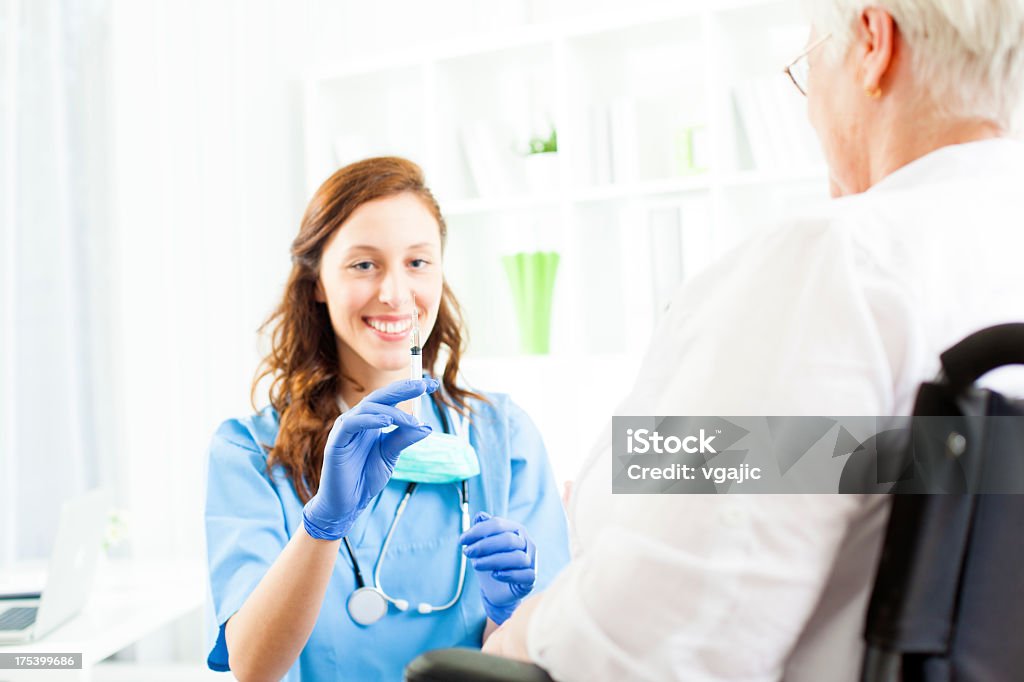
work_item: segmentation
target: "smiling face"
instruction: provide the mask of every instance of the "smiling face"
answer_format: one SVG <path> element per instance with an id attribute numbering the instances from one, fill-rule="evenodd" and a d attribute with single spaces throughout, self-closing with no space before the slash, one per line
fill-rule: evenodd
<path id="1" fill-rule="evenodd" d="M 326 304 L 337 341 L 343 371 L 370 391 L 397 379 L 406 378 L 409 366 L 410 334 L 415 295 L 415 310 L 419 317 L 421 343 L 425 343 L 436 321 L 443 288 L 440 226 L 421 199 L 409 192 L 367 202 L 356 209 L 330 239 L 322 255 L 315 300 Z"/>

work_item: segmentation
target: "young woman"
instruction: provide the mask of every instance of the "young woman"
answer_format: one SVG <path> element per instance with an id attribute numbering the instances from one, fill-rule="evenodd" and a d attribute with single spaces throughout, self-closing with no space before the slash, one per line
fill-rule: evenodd
<path id="1" fill-rule="evenodd" d="M 220 633 L 208 662 L 215 670 L 233 670 L 239 680 L 401 679 L 402 668 L 419 653 L 444 646 L 479 646 L 495 624 L 505 621 L 529 591 L 545 586 L 568 561 L 567 525 L 541 438 L 527 415 L 503 394 L 477 394 L 457 384 L 463 341 L 459 307 L 441 272 L 447 226 L 418 166 L 400 158 L 375 158 L 343 167 L 322 185 L 312 199 L 291 250 L 293 267 L 280 305 L 270 319 L 273 344 L 252 387 L 270 376 L 270 406 L 249 417 L 223 422 L 211 444 L 206 523 L 212 592 Z M 417 326 L 422 346 L 423 378 L 409 378 Z"/>

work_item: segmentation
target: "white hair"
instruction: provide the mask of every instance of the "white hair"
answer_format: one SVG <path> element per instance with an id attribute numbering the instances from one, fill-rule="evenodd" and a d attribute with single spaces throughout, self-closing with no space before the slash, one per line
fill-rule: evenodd
<path id="1" fill-rule="evenodd" d="M 920 87 L 935 103 L 951 115 L 991 120 L 1009 128 L 1024 95 L 1024 0 L 804 0 L 804 6 L 819 34 L 833 33 L 828 49 L 834 55 L 843 55 L 852 42 L 861 13 L 868 7 L 879 7 L 890 14 L 913 54 L 912 67 Z"/>

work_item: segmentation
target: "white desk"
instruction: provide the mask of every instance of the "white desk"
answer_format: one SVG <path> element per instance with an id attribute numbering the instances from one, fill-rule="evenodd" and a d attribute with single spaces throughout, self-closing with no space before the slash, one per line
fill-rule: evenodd
<path id="1" fill-rule="evenodd" d="M 0 646 L 0 652 L 37 654 L 46 653 L 83 653 L 83 669 L 55 671 L 31 670 L 0 670 L 0 682 L 28 682 L 87 681 L 91 679 L 91 670 L 97 663 L 182 617 L 202 608 L 205 602 L 207 575 L 205 566 L 201 561 L 193 562 L 174 561 L 164 562 L 112 561 L 101 564 L 91 597 L 81 613 L 40 640 L 28 643 Z M 25 571 L 19 571 L 20 577 L 0 581 L 9 584 L 33 583 L 25 577 Z"/>

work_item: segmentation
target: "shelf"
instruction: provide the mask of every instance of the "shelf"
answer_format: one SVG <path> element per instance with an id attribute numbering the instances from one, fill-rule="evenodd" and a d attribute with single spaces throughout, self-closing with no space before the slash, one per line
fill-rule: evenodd
<path id="1" fill-rule="evenodd" d="M 427 48 L 416 48 L 399 51 L 384 57 L 377 55 L 355 60 L 341 67 L 330 65 L 316 67 L 307 71 L 304 79 L 314 81 L 333 81 L 420 65 L 479 56 L 511 49 L 550 45 L 558 33 L 554 25 L 527 25 L 513 28 L 496 35 L 484 34 L 442 42 Z"/>
<path id="2" fill-rule="evenodd" d="M 561 200 L 561 194 L 528 195 L 493 199 L 486 198 L 466 199 L 453 200 L 441 203 L 442 209 L 446 217 L 454 217 L 501 212 L 530 210 L 541 208 L 549 208 L 557 206 Z"/>
<path id="3" fill-rule="evenodd" d="M 787 170 L 782 172 L 758 170 L 748 171 L 740 171 L 723 174 L 719 182 L 723 187 L 732 188 L 763 186 L 819 181 L 826 184 L 828 180 L 828 170 L 823 167 L 814 167 L 801 169 Z"/>
<path id="4" fill-rule="evenodd" d="M 433 70 L 433 100 L 425 105 L 434 114 L 435 124 L 430 132 L 435 148 L 432 159 L 439 174 L 431 182 L 437 183 L 438 195 L 457 202 L 479 198 L 515 202 L 538 186 L 555 192 L 558 181 L 557 158 L 544 160 L 555 161 L 551 181 L 534 185 L 528 172 L 539 159 L 524 155 L 531 138 L 548 134 L 554 123 L 555 84 L 550 75 L 555 59 L 550 46 L 533 44 L 481 53 L 473 59 L 460 59 L 438 63 Z"/>
<path id="5" fill-rule="evenodd" d="M 484 32 L 472 36 L 443 40 L 433 45 L 377 54 L 352 61 L 341 67 L 331 63 L 321 64 L 305 71 L 305 80 L 328 81 L 381 72 L 421 64 L 476 56 L 508 49 L 549 44 L 568 38 L 584 38 L 626 30 L 654 26 L 675 20 L 698 19 L 710 15 L 721 15 L 744 9 L 778 5 L 780 0 L 720 0 L 712 7 L 699 0 L 679 1 L 659 2 L 647 7 L 631 4 L 630 10 L 614 9 L 565 16 L 544 23 L 516 25 L 498 32 Z"/>
<path id="6" fill-rule="evenodd" d="M 806 168 L 781 173 L 757 170 L 753 171 L 738 171 L 722 174 L 705 173 L 692 176 L 619 185 L 613 184 L 594 187 L 577 188 L 564 195 L 557 193 L 493 199 L 466 199 L 442 202 L 442 207 L 446 216 L 453 217 L 554 208 L 563 203 L 582 204 L 621 200 L 654 198 L 665 195 L 679 195 L 706 192 L 718 187 L 725 189 L 774 186 L 816 182 L 827 183 L 828 174 L 825 168 Z"/>
<path id="7" fill-rule="evenodd" d="M 417 67 L 405 67 L 386 71 L 376 76 L 363 74 L 347 79 L 339 89 L 329 83 L 308 83 L 306 88 L 305 121 L 307 139 L 306 156 L 306 185 L 310 193 L 336 169 L 359 158 L 395 154 L 420 161 L 426 154 L 422 122 L 416 108 L 409 107 L 407 103 L 424 101 L 425 91 L 421 69 Z M 353 106 L 352 102 L 359 102 L 360 106 Z"/>
<path id="8" fill-rule="evenodd" d="M 469 216 L 482 214 L 554 208 L 564 203 L 583 204 L 626 199 L 641 199 L 666 195 L 683 194 L 708 191 L 712 187 L 709 173 L 696 176 L 618 185 L 613 184 L 604 186 L 574 189 L 565 195 L 556 193 L 494 199 L 479 198 L 449 201 L 441 203 L 444 214 L 449 217 Z M 745 180 L 748 185 L 757 182 L 757 178 L 752 177 Z M 768 178 L 764 178 L 762 182 L 769 182 Z M 740 180 L 738 173 L 737 184 Z"/>
<path id="9" fill-rule="evenodd" d="M 623 199 L 631 199 L 651 197 L 659 195 L 688 193 L 706 191 L 711 188 L 711 176 L 706 173 L 692 176 L 648 181 L 619 185 L 613 184 L 577 190 L 571 194 L 571 201 L 578 203 L 587 203 Z"/>
<path id="10" fill-rule="evenodd" d="M 323 173 L 351 147 L 391 151 L 419 162 L 450 226 L 445 273 L 463 304 L 475 355 L 513 355 L 517 346 L 517 321 L 502 256 L 523 251 L 557 251 L 562 255 L 553 299 L 552 351 L 579 349 L 581 353 L 636 352 L 674 286 L 702 269 L 760 223 L 827 194 L 827 174 L 820 164 L 812 129 L 803 122 L 803 101 L 788 91 L 781 67 L 802 48 L 799 0 L 720 0 L 710 7 L 700 0 L 637 1 L 627 6 L 566 0 L 552 11 L 576 10 L 534 25 L 511 21 L 506 29 L 454 32 L 475 20 L 452 15 L 452 28 L 419 45 L 362 55 L 358 61 L 313 72 L 307 83 L 307 174 Z M 546 136 L 553 126 L 558 134 L 558 153 L 523 157 L 523 148 L 532 137 Z"/>
<path id="11" fill-rule="evenodd" d="M 799 0 L 564 0 L 551 4 L 517 0 L 505 28 L 473 29 L 483 16 L 473 5 L 466 15 L 452 11 L 453 2 L 430 9 L 442 30 L 404 44 L 372 46 L 355 61 L 311 71 L 305 85 L 307 100 L 307 173 L 321 172 L 344 142 L 365 139 L 419 162 L 449 224 L 444 273 L 464 312 L 469 342 L 463 365 L 467 379 L 480 388 L 508 393 L 525 409 L 543 433 L 558 480 L 569 479 L 629 386 L 656 324 L 681 282 L 703 270 L 739 240 L 797 207 L 805 208 L 828 195 L 827 177 L 813 132 L 804 122 L 804 101 L 790 93 L 781 68 L 803 48 Z M 511 253 L 553 250 L 561 254 L 551 302 L 550 356 L 519 355 L 519 323 L 504 258 Z M 530 138 L 547 135 L 552 125 L 557 132 L 558 152 L 524 159 L 522 147 Z M 544 12 L 544 23 L 521 23 Z"/>
<path id="12" fill-rule="evenodd" d="M 607 365 L 635 364 L 635 358 L 627 353 L 562 353 L 535 355 L 517 354 L 491 355 L 475 355 L 465 361 L 467 371 L 477 370 L 488 373 L 499 372 L 519 373 L 524 372 L 538 372 L 542 374 L 554 373 L 567 373 L 586 372 L 596 366 Z"/>

